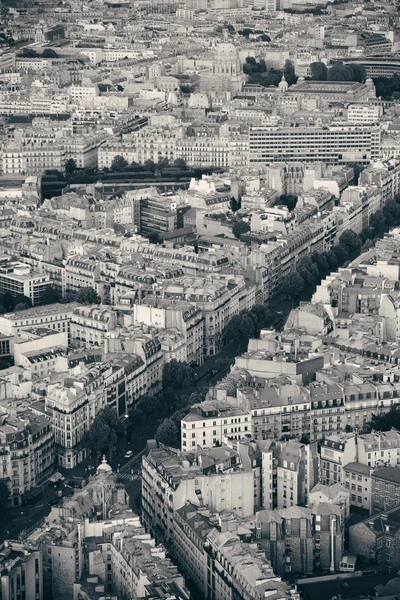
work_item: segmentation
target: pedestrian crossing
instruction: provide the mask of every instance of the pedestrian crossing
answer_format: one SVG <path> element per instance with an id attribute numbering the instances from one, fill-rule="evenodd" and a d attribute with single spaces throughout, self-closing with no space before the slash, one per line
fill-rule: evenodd
<path id="1" fill-rule="evenodd" d="M 127 473 L 123 473 L 119 472 L 121 473 L 117 473 L 117 476 L 118 480 L 122 480 L 131 481 L 139 480 L 141 479 L 140 475 L 136 474 Z"/>

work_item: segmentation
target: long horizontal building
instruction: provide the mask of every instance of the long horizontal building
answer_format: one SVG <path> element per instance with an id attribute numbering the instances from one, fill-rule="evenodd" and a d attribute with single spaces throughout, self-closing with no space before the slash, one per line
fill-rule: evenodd
<path id="1" fill-rule="evenodd" d="M 351 127 L 345 126 L 317 127 L 282 127 L 274 128 L 263 126 L 259 126 L 250 128 L 249 137 L 250 153 L 249 157 L 250 163 L 264 164 L 272 162 L 288 162 L 299 161 L 308 162 L 345 163 L 351 161 L 361 162 L 366 164 L 379 157 L 381 133 L 378 127 L 355 126 Z"/>

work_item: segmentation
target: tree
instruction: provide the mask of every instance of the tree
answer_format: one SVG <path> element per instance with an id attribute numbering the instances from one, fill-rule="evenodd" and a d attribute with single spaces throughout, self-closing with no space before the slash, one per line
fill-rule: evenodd
<path id="1" fill-rule="evenodd" d="M 14 311 L 17 312 L 21 311 L 26 310 L 32 306 L 30 303 L 30 305 L 24 302 L 18 302 L 14 308 Z"/>
<path id="2" fill-rule="evenodd" d="M 327 79 L 330 81 L 353 81 L 353 72 L 350 66 L 342 63 L 338 63 L 334 65 L 329 69 L 328 68 Z"/>
<path id="3" fill-rule="evenodd" d="M 153 231 L 148 235 L 148 239 L 150 243 L 154 244 L 158 244 L 162 243 L 162 238 L 161 240 L 159 232 L 155 231 Z"/>
<path id="4" fill-rule="evenodd" d="M 178 427 L 172 419 L 167 418 L 160 424 L 155 434 L 155 438 L 158 442 L 163 444 L 167 446 L 178 448 L 180 445 L 180 432 Z"/>
<path id="5" fill-rule="evenodd" d="M 151 160 L 146 160 L 144 164 L 145 164 L 147 170 L 153 172 L 151 173 L 155 173 L 156 169 L 156 164 Z"/>
<path id="6" fill-rule="evenodd" d="M 381 414 L 373 414 L 372 418 L 369 424 L 370 428 L 377 431 L 389 431 L 392 427 L 395 429 L 400 430 L 400 409 L 399 405 L 392 405 L 389 412 Z"/>
<path id="7" fill-rule="evenodd" d="M 240 239 L 241 235 L 250 231 L 250 225 L 244 221 L 242 220 L 237 220 L 233 226 L 232 231 L 234 235 L 237 239 Z"/>
<path id="8" fill-rule="evenodd" d="M 297 78 L 295 74 L 295 71 L 293 63 L 291 60 L 287 59 L 285 62 L 283 74 L 284 74 L 285 79 L 289 86 L 292 85 L 297 82 Z"/>
<path id="9" fill-rule="evenodd" d="M 10 492 L 7 481 L 4 479 L 0 479 L 0 508 L 4 509 L 5 508 L 9 505 Z"/>
<path id="10" fill-rule="evenodd" d="M 76 302 L 83 304 L 100 304 L 101 302 L 100 296 L 98 294 L 94 289 L 90 287 L 80 289 L 76 296 Z"/>
<path id="11" fill-rule="evenodd" d="M 298 198 L 297 196 L 291 195 L 281 194 L 279 198 L 275 203 L 276 206 L 280 205 L 285 206 L 291 211 L 296 207 L 297 202 Z"/>
<path id="12" fill-rule="evenodd" d="M 332 250 L 326 253 L 326 257 L 330 271 L 334 271 L 337 267 L 338 265 L 338 261 L 336 256 L 334 252 Z"/>
<path id="13" fill-rule="evenodd" d="M 45 48 L 42 53 L 42 58 L 49 59 L 56 59 L 58 56 L 56 52 L 53 49 L 49 48 Z"/>
<path id="14" fill-rule="evenodd" d="M 335 255 L 337 262 L 338 266 L 340 266 L 344 264 L 348 259 L 348 255 L 346 247 L 340 244 L 333 248 L 333 252 Z"/>
<path id="15" fill-rule="evenodd" d="M 163 388 L 166 389 L 171 388 L 175 390 L 178 389 L 187 388 L 192 386 L 194 382 L 194 372 L 192 368 L 185 363 L 173 359 L 165 364 L 163 370 Z"/>
<path id="16" fill-rule="evenodd" d="M 111 171 L 114 172 L 119 172 L 126 168 L 128 165 L 128 163 L 124 157 L 120 155 L 118 155 L 114 157 L 114 158 L 111 165 Z"/>
<path id="17" fill-rule="evenodd" d="M 233 197 L 232 196 L 229 202 L 229 207 L 232 212 L 235 212 L 241 208 L 241 203 L 240 199 L 238 200 L 237 200 Z"/>
<path id="18" fill-rule="evenodd" d="M 384 216 L 382 211 L 380 210 L 377 211 L 371 215 L 369 223 L 370 226 L 373 230 L 375 235 L 379 237 L 383 236 L 383 232 L 384 233 L 386 228 L 386 224 Z"/>
<path id="19" fill-rule="evenodd" d="M 19 308 L 19 310 L 27 310 L 25 309 L 30 308 L 33 306 L 31 298 L 28 297 L 23 294 L 18 294 L 18 295 L 14 297 L 14 309 L 15 311 L 17 305 L 21 304 L 25 305 L 24 308 Z"/>
<path id="20" fill-rule="evenodd" d="M 34 49 L 25 47 L 25 48 L 22 49 L 20 56 L 24 58 L 37 58 L 37 53 Z"/>
<path id="21" fill-rule="evenodd" d="M 150 394 L 144 394 L 139 400 L 136 405 L 136 409 L 142 412 L 145 417 L 153 417 L 159 414 L 160 410 L 162 410 L 162 402 L 159 396 Z"/>
<path id="22" fill-rule="evenodd" d="M 1 298 L 0 302 L 7 312 L 11 311 L 14 309 L 15 303 L 15 299 L 10 292 L 6 291 L 4 294 Z"/>
<path id="23" fill-rule="evenodd" d="M 271 39 L 269 35 L 264 33 L 259 37 L 259 38 L 260 41 L 265 42 L 269 42 L 267 43 L 271 42 Z"/>
<path id="24" fill-rule="evenodd" d="M 353 64 L 349 65 L 351 69 L 353 74 L 353 78 L 352 80 L 356 82 L 364 83 L 366 79 L 366 71 L 364 66 L 357 64 Z"/>
<path id="25" fill-rule="evenodd" d="M 325 63 L 318 61 L 319 62 L 314 62 L 310 64 L 311 79 L 314 80 L 321 81 L 325 81 L 327 78 L 327 73 L 328 71 L 326 66 Z"/>
<path id="26" fill-rule="evenodd" d="M 44 304 L 49 304 L 56 303 L 60 302 L 61 298 L 61 292 L 59 288 L 53 285 L 48 285 L 42 293 L 41 296 L 41 303 Z"/>
<path id="27" fill-rule="evenodd" d="M 347 230 L 342 233 L 339 239 L 339 244 L 343 245 L 346 249 L 349 256 L 350 255 L 357 256 L 360 252 L 362 243 L 358 234 L 351 230 Z"/>
<path id="28" fill-rule="evenodd" d="M 124 425 L 118 418 L 116 411 L 109 406 L 106 406 L 95 418 L 89 431 L 85 433 L 82 443 L 85 447 L 99 454 L 109 452 L 110 456 L 115 450 L 117 446 L 118 440 L 124 433 Z"/>
<path id="29" fill-rule="evenodd" d="M 102 419 L 100 413 L 94 420 L 88 432 L 87 431 L 82 439 L 82 445 L 88 449 L 95 452 L 99 454 L 106 452 L 108 449 L 108 442 L 110 434 L 110 428 L 106 422 Z"/>
<path id="30" fill-rule="evenodd" d="M 295 273 L 286 275 L 282 281 L 281 290 L 283 294 L 293 300 L 300 296 L 305 286 L 305 283 L 302 277 L 297 273 Z"/>
<path id="31" fill-rule="evenodd" d="M 71 174 L 75 172 L 77 168 L 77 165 L 75 160 L 71 158 L 65 163 L 65 169 L 67 174 Z"/>
<path id="32" fill-rule="evenodd" d="M 180 158 L 178 158 L 174 160 L 174 167 L 175 167 L 181 170 L 185 170 L 187 169 L 187 165 L 185 160 Z"/>
<path id="33" fill-rule="evenodd" d="M 388 228 L 393 227 L 399 225 L 400 221 L 400 205 L 393 199 L 387 201 L 382 210 L 385 221 Z"/>

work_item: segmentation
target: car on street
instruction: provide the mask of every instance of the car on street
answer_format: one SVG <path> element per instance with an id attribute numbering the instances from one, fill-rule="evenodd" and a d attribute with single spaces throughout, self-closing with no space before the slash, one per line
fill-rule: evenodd
<path id="1" fill-rule="evenodd" d="M 127 459 L 128 459 L 132 457 L 133 453 L 133 451 L 132 450 L 128 450 L 125 454 L 124 456 L 126 460 Z"/>

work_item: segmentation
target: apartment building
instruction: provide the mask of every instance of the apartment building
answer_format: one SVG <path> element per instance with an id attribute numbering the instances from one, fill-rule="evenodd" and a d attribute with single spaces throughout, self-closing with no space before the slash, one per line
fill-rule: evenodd
<path id="1" fill-rule="evenodd" d="M 135 303 L 133 306 L 134 323 L 142 323 L 162 329 L 176 328 L 184 337 L 186 345 L 186 363 L 202 366 L 204 358 L 204 318 L 201 309 L 188 302 L 154 298 L 147 296 L 140 305 Z"/>
<path id="2" fill-rule="evenodd" d="M 190 596 L 186 587 L 183 577 L 167 555 L 167 551 L 163 546 L 155 544 L 155 540 L 146 532 L 138 517 L 132 515 L 128 524 L 103 525 L 103 534 L 98 547 L 101 555 L 96 556 L 96 567 L 99 563 L 99 558 L 102 559 L 106 575 L 106 588 L 109 593 L 115 594 L 118 598 L 127 597 L 152 597 L 152 587 L 161 587 L 165 590 L 175 590 L 174 597 L 178 600 L 189 600 Z M 99 576 L 103 573 L 99 569 Z"/>
<path id="3" fill-rule="evenodd" d="M 354 553 L 370 562 L 376 570 L 378 574 L 396 574 L 400 566 L 400 555 L 397 549 L 400 542 L 400 510 L 398 506 L 390 510 L 377 514 L 349 527 L 349 548 L 350 552 Z"/>
<path id="4" fill-rule="evenodd" d="M 229 138 L 204 137 L 187 137 L 177 141 L 175 149 L 176 157 L 184 160 L 189 166 L 204 167 L 216 166 L 226 168 L 230 167 L 230 142 Z M 237 149 L 235 145 L 235 159 L 238 163 Z M 243 149 L 244 156 L 246 153 L 246 146 Z"/>
<path id="5" fill-rule="evenodd" d="M 63 279 L 62 283 L 64 293 L 69 292 L 76 292 L 83 288 L 91 287 L 97 291 L 97 284 L 100 278 L 100 267 L 99 262 L 83 256 L 73 256 L 67 259 L 62 275 Z"/>
<path id="6" fill-rule="evenodd" d="M 356 443 L 355 436 L 351 434 L 342 434 L 338 435 L 329 436 L 322 440 L 320 451 L 320 483 L 327 485 L 332 485 L 338 483 L 344 484 L 343 467 L 349 463 L 356 462 Z"/>
<path id="7" fill-rule="evenodd" d="M 222 346 L 222 337 L 223 331 L 231 318 L 243 310 L 251 308 L 255 303 L 256 286 L 246 281 L 242 275 L 220 275 L 216 281 L 210 273 L 205 276 L 199 275 L 190 277 L 186 276 L 172 284 L 167 281 L 161 283 L 161 295 L 170 300 L 184 300 L 193 304 L 196 308 L 200 309 L 204 318 L 203 326 L 204 330 L 204 350 L 206 356 L 216 354 Z"/>
<path id="8" fill-rule="evenodd" d="M 260 600 L 265 597 L 298 600 L 299 596 L 296 591 L 284 583 L 272 567 L 271 561 L 267 559 L 264 552 L 258 544 L 248 543 L 254 536 L 254 529 L 246 522 L 239 523 L 232 513 L 217 514 L 188 502 L 174 513 L 173 556 L 197 593 L 207 600 L 228 599 L 233 595 L 249 600 Z"/>
<path id="9" fill-rule="evenodd" d="M 252 432 L 255 439 L 260 440 L 274 439 L 279 440 L 283 436 L 289 434 L 300 438 L 302 434 L 306 435 L 310 433 L 310 401 L 306 389 L 295 384 L 287 383 L 279 386 L 267 385 L 259 389 L 249 386 L 240 387 L 237 391 L 237 396 L 239 404 L 246 408 L 251 414 Z"/>
<path id="10" fill-rule="evenodd" d="M 138 129 L 134 133 L 124 135 L 122 140 L 117 144 L 107 140 L 98 150 L 98 160 L 99 168 L 111 168 L 115 156 L 121 156 L 130 164 L 134 162 L 139 164 L 143 164 L 149 160 L 158 163 L 162 158 L 172 162 L 178 157 L 177 147 L 183 135 L 183 129 L 180 127 L 155 127 L 149 126 Z M 147 124 L 143 121 L 142 126 Z"/>
<path id="11" fill-rule="evenodd" d="M 343 485 L 350 491 L 350 504 L 368 511 L 369 513 L 371 510 L 371 486 L 371 475 L 374 468 L 358 462 L 350 462 L 344 466 L 343 470 L 344 476 L 344 480 Z"/>
<path id="12" fill-rule="evenodd" d="M 0 294 L 10 293 L 14 297 L 22 295 L 26 296 L 31 299 L 33 306 L 41 303 L 43 294 L 50 284 L 50 279 L 48 275 L 41 274 L 32 272 L 30 268 L 23 263 L 13 263 L 0 267 Z"/>
<path id="13" fill-rule="evenodd" d="M 244 437 L 251 436 L 251 415 L 246 409 L 230 407 L 210 401 L 206 401 L 199 404 L 192 405 L 190 413 L 181 420 L 181 448 L 183 452 L 188 451 L 192 448 L 210 448 L 221 444 L 225 438 L 239 440 Z"/>
<path id="14" fill-rule="evenodd" d="M 400 506 L 400 469 L 397 467 L 388 466 L 388 467 L 379 468 L 374 470 L 371 476 L 371 509 L 372 513 L 381 512 L 385 512 L 394 508 Z"/>
<path id="15" fill-rule="evenodd" d="M 7 540 L 1 553 L 0 557 L 1 579 L 1 594 L 2 600 L 12 600 L 18 597 L 27 600 L 42 600 L 43 596 L 43 569 L 41 551 L 31 547 L 23 541 Z"/>
<path id="16" fill-rule="evenodd" d="M 353 161 L 369 164 L 371 160 L 379 159 L 381 133 L 379 127 L 355 126 L 351 127 L 345 126 L 333 126 L 325 128 L 311 127 L 271 128 L 259 127 L 250 127 L 249 138 L 249 156 L 250 164 L 265 164 L 273 162 L 288 162 L 299 161 L 307 163 L 318 161 L 326 163 L 342 164 Z"/>
<path id="17" fill-rule="evenodd" d="M 154 231 L 163 232 L 173 232 L 177 227 L 177 210 L 180 198 L 176 196 L 164 196 L 158 195 L 153 197 L 140 199 L 140 222 L 139 229 L 141 234 L 147 235 Z"/>
<path id="18" fill-rule="evenodd" d="M 312 574 L 328 570 L 332 572 L 338 569 L 342 558 L 344 547 L 344 518 L 340 507 L 329 503 L 320 503 L 311 509 L 298 506 L 294 506 L 279 509 L 275 511 L 265 510 L 256 513 L 256 539 L 270 561 L 275 573 L 282 576 L 295 573 Z"/>
<path id="19" fill-rule="evenodd" d="M 206 505 L 215 510 L 232 510 L 242 517 L 254 514 L 254 479 L 252 470 L 246 471 L 241 468 L 238 453 L 224 447 L 182 454 L 178 451 L 164 447 L 150 450 L 149 454 L 142 459 L 142 518 L 147 531 L 152 532 L 156 540 L 172 538 L 173 532 L 173 513 L 189 501 L 197 506 Z"/>
<path id="20" fill-rule="evenodd" d="M 23 330 L 30 327 L 43 327 L 57 331 L 63 332 L 67 332 L 69 342 L 70 340 L 70 324 L 73 312 L 77 307 L 78 303 L 60 304 L 56 303 L 43 306 L 38 306 L 15 313 L 7 313 L 0 316 L 0 332 L 5 335 L 16 336 Z"/>
<path id="21" fill-rule="evenodd" d="M 50 420 L 44 416 L 35 414 L 29 409 L 27 401 L 21 401 L 0 400 L 0 463 L 2 467 L 0 478 L 7 480 L 10 492 L 10 501 L 12 505 L 17 506 L 22 503 L 23 495 L 42 483 L 51 475 L 54 463 L 54 436 Z"/>
<path id="22" fill-rule="evenodd" d="M 86 449 L 80 447 L 79 443 L 88 429 L 91 421 L 90 416 L 89 399 L 83 382 L 69 378 L 62 382 L 48 385 L 47 394 L 43 408 L 44 412 L 50 417 L 54 435 L 56 462 L 65 468 L 73 468 L 86 457 Z"/>
<path id="23" fill-rule="evenodd" d="M 71 341 L 77 345 L 89 348 L 94 346 L 103 347 L 107 332 L 114 330 L 117 324 L 117 316 L 115 312 L 106 307 L 90 305 L 92 306 L 81 306 L 74 309 L 70 323 Z"/>
<path id="24" fill-rule="evenodd" d="M 318 455 L 316 442 L 311 444 L 302 444 L 296 441 L 292 440 L 287 442 L 283 442 L 279 444 L 277 468 L 277 509 L 286 508 L 301 505 L 307 505 L 309 492 L 318 481 Z"/>
<path id="25" fill-rule="evenodd" d="M 64 146 L 52 144 L 50 149 L 49 144 L 43 143 L 42 145 L 36 144 L 31 144 L 19 145 L 14 142 L 10 142 L 4 149 L 2 155 L 2 173 L 10 175 L 18 175 L 22 174 L 31 175 L 38 175 L 49 169 L 54 169 L 63 171 L 66 160 L 66 152 Z"/>

